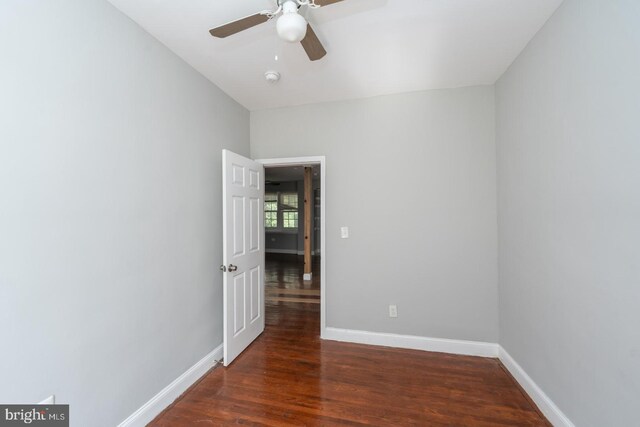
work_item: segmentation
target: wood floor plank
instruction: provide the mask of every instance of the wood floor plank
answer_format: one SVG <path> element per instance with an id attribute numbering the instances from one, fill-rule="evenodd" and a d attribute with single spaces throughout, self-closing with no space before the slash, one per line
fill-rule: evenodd
<path id="1" fill-rule="evenodd" d="M 273 288 L 267 287 L 266 290 L 267 295 L 279 294 L 280 295 L 303 295 L 320 296 L 320 290 L 306 289 L 291 289 Z"/>
<path id="2" fill-rule="evenodd" d="M 297 303 L 316 304 L 320 304 L 320 300 L 316 298 L 305 298 L 287 297 L 271 296 L 267 296 L 267 301 L 276 302 L 293 302 Z"/>
<path id="3" fill-rule="evenodd" d="M 267 258 L 267 284 L 266 331 L 227 368 L 219 367 L 211 371 L 169 408 L 152 421 L 151 426 L 220 426 L 227 425 L 294 426 L 542 426 L 550 425 L 497 359 L 453 355 L 319 340 L 319 305 L 293 301 L 301 290 L 319 292 L 319 265 L 314 261 L 313 284 L 302 282 L 302 263 L 295 257 Z M 285 295 L 281 301 L 273 301 L 274 296 Z"/>

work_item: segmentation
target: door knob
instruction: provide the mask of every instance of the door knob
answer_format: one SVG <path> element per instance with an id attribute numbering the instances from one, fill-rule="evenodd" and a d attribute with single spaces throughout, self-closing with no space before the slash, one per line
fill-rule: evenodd
<path id="1" fill-rule="evenodd" d="M 237 271 L 238 267 L 232 264 L 229 264 L 228 270 L 229 272 L 233 272 Z"/>
<path id="2" fill-rule="evenodd" d="M 221 270 L 219 271 L 226 272 L 227 270 L 227 269 L 225 265 L 221 265 L 219 269 Z"/>

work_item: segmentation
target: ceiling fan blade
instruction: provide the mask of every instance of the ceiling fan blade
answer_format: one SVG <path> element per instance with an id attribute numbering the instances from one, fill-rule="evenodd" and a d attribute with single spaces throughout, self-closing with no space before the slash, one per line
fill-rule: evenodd
<path id="1" fill-rule="evenodd" d="M 326 6 L 339 2 L 344 1 L 342 0 L 315 0 L 315 4 L 319 6 Z"/>
<path id="2" fill-rule="evenodd" d="M 310 25 L 308 23 L 307 32 L 305 38 L 301 42 L 301 43 L 308 56 L 311 61 L 315 61 L 320 59 L 324 57 L 327 53 L 325 49 L 318 38 Z"/>
<path id="3" fill-rule="evenodd" d="M 215 37 L 220 38 L 224 38 L 250 28 L 260 24 L 268 21 L 269 17 L 263 14 L 258 13 L 226 24 L 216 28 L 210 30 L 210 34 Z"/>

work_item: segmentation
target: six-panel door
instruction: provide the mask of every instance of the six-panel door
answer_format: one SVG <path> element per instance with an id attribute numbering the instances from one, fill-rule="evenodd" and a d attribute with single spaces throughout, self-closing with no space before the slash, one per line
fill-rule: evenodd
<path id="1" fill-rule="evenodd" d="M 223 279 L 224 309 L 224 365 L 228 366 L 247 346 L 261 334 L 264 329 L 264 247 L 263 243 L 264 233 L 263 212 L 264 206 L 263 165 L 227 150 L 223 150 L 223 252 L 224 264 L 227 268 Z"/>

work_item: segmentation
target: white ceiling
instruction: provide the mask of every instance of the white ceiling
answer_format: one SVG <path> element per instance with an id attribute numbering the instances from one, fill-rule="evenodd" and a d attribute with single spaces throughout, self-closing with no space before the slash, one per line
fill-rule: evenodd
<path id="1" fill-rule="evenodd" d="M 308 18 L 329 54 L 319 61 L 311 63 L 300 45 L 283 42 L 276 36 L 274 20 L 224 39 L 215 39 L 208 33 L 209 29 L 259 11 L 272 8 L 273 0 L 108 0 L 246 108 L 253 110 L 421 90 L 492 84 L 497 80 L 563 0 L 348 0 L 308 12 Z M 273 86 L 265 81 L 264 72 L 273 68 L 282 74 L 282 80 Z"/>

